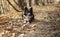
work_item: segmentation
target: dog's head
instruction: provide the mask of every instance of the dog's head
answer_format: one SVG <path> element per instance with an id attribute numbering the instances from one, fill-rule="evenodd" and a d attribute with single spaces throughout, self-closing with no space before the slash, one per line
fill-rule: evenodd
<path id="1" fill-rule="evenodd" d="M 25 7 L 25 9 L 23 17 L 24 23 L 29 22 L 33 21 L 32 20 L 31 18 L 33 18 L 33 12 L 32 7 L 29 8 Z"/>
<path id="2" fill-rule="evenodd" d="M 32 7 L 30 8 L 25 7 L 24 15 L 28 16 L 26 15 L 30 16 L 34 14 L 33 13 Z"/>

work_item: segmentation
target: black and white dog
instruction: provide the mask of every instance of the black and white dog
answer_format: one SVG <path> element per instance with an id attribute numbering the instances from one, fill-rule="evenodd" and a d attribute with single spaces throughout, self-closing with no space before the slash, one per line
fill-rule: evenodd
<path id="1" fill-rule="evenodd" d="M 26 6 L 25 9 L 23 16 L 22 14 L 23 23 L 30 23 L 34 20 L 34 16 L 32 7 L 29 8 L 29 10 Z"/>

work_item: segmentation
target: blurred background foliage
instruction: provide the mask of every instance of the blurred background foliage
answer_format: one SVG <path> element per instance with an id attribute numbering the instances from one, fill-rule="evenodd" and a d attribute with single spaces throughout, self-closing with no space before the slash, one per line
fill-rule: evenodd
<path id="1" fill-rule="evenodd" d="M 11 11 L 11 10 L 13 6 L 14 10 L 19 11 L 20 10 L 24 10 L 24 7 L 27 6 L 27 7 L 32 6 L 36 6 L 34 5 L 38 6 L 42 6 L 53 5 L 53 6 L 60 3 L 60 0 L 0 0 L 0 14 L 3 13 Z M 10 3 L 9 4 L 9 2 L 10 2 Z M 12 5 L 11 6 L 11 4 L 12 4 Z"/>

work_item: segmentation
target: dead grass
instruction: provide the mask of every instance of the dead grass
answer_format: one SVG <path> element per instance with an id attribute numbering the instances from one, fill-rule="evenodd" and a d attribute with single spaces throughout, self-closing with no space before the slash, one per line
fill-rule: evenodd
<path id="1" fill-rule="evenodd" d="M 5 16 L 0 16 L 0 25 L 5 23 L 9 21 L 9 17 Z"/>
<path id="2" fill-rule="evenodd" d="M 55 6 L 32 6 L 34 11 L 34 12 L 45 11 L 54 11 L 60 9 Z"/>
<path id="3" fill-rule="evenodd" d="M 32 23 L 31 25 L 25 26 L 23 27 L 23 29 L 21 30 L 22 32 L 19 32 L 23 34 L 23 31 L 25 31 L 26 30 L 28 34 L 30 35 L 30 33 L 28 33 L 29 30 L 31 32 L 35 30 L 39 31 L 37 29 L 39 28 L 40 29 L 40 27 L 42 27 L 44 29 L 45 26 L 45 22 L 44 23 L 43 22 L 41 22 L 38 20 L 37 21 L 34 21 L 34 23 Z M 11 18 L 15 19 L 15 18 L 23 18 L 21 16 L 22 15 L 22 12 L 16 12 L 14 10 L 8 13 L 10 13 L 2 14 L 2 15 L 0 15 L 0 20 L 1 20 L 1 17 L 3 21 L 0 21 L 0 22 L 2 22 L 2 25 L 6 21 L 8 22 L 7 20 L 9 20 Z M 53 6 L 42 6 L 41 8 L 40 6 L 33 6 L 34 11 L 53 11 L 59 9 Z M 7 31 L 8 30 L 8 31 L 13 31 L 14 28 L 11 27 L 9 26 L 4 28 L 4 30 L 0 30 L 0 33 L 3 33 L 5 29 Z M 20 26 L 21 23 L 19 22 L 20 24 L 16 24 L 17 22 L 16 21 L 14 22 L 16 24 L 16 26 L 19 25 L 18 27 L 16 27 L 15 31 L 17 31 L 16 33 L 18 33 L 18 31 L 20 31 L 21 28 L 24 24 L 22 24 L 21 26 Z M 38 16 L 40 16 L 41 17 L 42 16 L 42 17 L 44 17 L 42 16 L 43 14 L 41 14 L 41 16 L 40 16 L 40 14 L 38 13 L 39 15 L 36 14 L 37 15 L 36 18 L 39 18 L 40 19 Z M 12 24 L 12 26 L 15 26 Z M 40 25 L 40 26 L 37 26 L 37 25 Z M 46 15 L 44 15 L 45 17 Z M 44 26 L 42 27 L 42 25 Z M 38 27 L 36 28 L 36 26 Z M 42 31 L 41 29 L 40 31 Z M 20 36 L 21 34 L 19 34 Z M 46 18 L 44 19 L 45 20 Z M 49 24 L 51 24 L 49 23 Z M 23 30 L 23 29 L 25 29 Z M 16 36 L 14 35 L 14 36 Z M 35 12 L 36 13 L 36 12 Z M 44 13 L 45 14 L 45 13 Z M 20 19 L 19 19 L 20 20 Z M 12 20 L 11 20 L 12 21 Z M 44 25 L 43 25 L 44 24 Z M 36 26 L 35 25 L 36 25 Z M 46 25 L 47 26 L 47 25 Z M 20 26 L 20 27 L 19 27 Z M 26 28 L 25 28 L 26 27 Z M 32 33 L 31 33 L 32 34 Z M 17 35 L 17 34 L 16 35 Z M 28 35 L 27 36 L 28 36 Z"/>

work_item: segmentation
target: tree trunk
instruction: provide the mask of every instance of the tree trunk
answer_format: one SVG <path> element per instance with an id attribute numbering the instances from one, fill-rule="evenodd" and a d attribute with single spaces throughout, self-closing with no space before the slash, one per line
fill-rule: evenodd
<path id="1" fill-rule="evenodd" d="M 35 4 L 38 5 L 38 1 L 40 0 L 35 0 Z"/>

